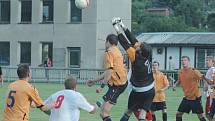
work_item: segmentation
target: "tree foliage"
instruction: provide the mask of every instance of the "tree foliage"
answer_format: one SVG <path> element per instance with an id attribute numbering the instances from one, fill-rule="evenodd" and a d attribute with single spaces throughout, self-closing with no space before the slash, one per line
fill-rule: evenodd
<path id="1" fill-rule="evenodd" d="M 213 17 L 209 18 L 207 18 L 206 10 L 204 8 L 205 6 L 211 9 L 209 10 L 212 10 L 215 6 L 215 2 L 208 0 L 159 0 L 133 0 L 132 3 L 132 29 L 134 33 L 139 34 L 137 33 L 148 32 L 178 32 L 187 31 L 185 32 L 194 31 L 207 31 L 205 28 L 206 24 L 210 24 L 208 26 L 210 31 L 214 31 L 215 30 L 210 28 L 215 28 L 213 23 L 215 23 Z M 155 8 L 153 7 L 160 8 L 169 8 L 170 10 L 170 16 L 166 16 L 147 12 L 147 8 Z M 211 3 L 207 5 L 208 1 Z"/>

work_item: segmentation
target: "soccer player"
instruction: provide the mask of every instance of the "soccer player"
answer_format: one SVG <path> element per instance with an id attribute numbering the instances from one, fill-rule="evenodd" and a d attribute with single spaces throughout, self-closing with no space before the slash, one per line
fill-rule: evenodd
<path id="1" fill-rule="evenodd" d="M 210 118 L 210 108 L 212 103 L 213 89 L 210 87 L 212 86 L 207 83 L 206 82 L 204 86 L 205 86 L 206 95 L 207 99 L 206 100 L 206 104 L 205 108 L 206 116 L 208 119 L 208 120 L 212 120 Z M 211 82 L 212 84 L 213 82 L 213 75 L 215 72 L 215 68 L 213 67 L 214 65 L 214 58 L 211 56 L 207 56 L 206 59 L 206 64 L 208 68 L 208 70 L 205 77 L 206 80 Z"/>
<path id="2" fill-rule="evenodd" d="M 111 117 L 109 116 L 109 112 L 110 112 L 112 108 L 117 102 L 118 97 L 123 93 L 127 86 L 127 71 L 123 62 L 123 57 L 118 47 L 117 48 L 118 42 L 118 38 L 116 35 L 112 34 L 111 34 L 107 36 L 105 45 L 106 49 L 105 56 L 105 71 L 102 75 L 97 78 L 93 80 L 88 80 L 87 82 L 88 86 L 92 86 L 93 85 L 97 82 L 100 81 L 102 82 L 101 87 L 97 88 L 96 92 L 97 91 L 99 93 L 101 92 L 105 85 L 105 83 L 107 83 L 109 88 L 105 95 L 103 97 L 104 102 L 101 107 L 101 117 L 103 120 L 104 121 L 111 121 Z"/>
<path id="3" fill-rule="evenodd" d="M 49 118 L 49 121 L 78 121 L 80 116 L 80 109 L 86 110 L 88 112 L 92 114 L 93 114 L 96 112 L 96 108 L 95 106 L 88 103 L 84 96 L 80 93 L 76 91 L 76 81 L 74 78 L 70 77 L 68 77 L 65 81 L 64 83 L 65 89 L 57 92 L 51 95 L 45 102 L 46 103 L 52 102 L 56 100 L 56 104 L 55 108 L 51 109 L 51 114 Z"/>
<path id="4" fill-rule="evenodd" d="M 156 117 L 154 113 L 156 111 L 162 110 L 160 111 L 162 111 L 162 115 L 163 121 L 167 121 L 167 114 L 166 110 L 167 106 L 166 108 L 165 94 L 164 92 L 167 88 L 168 90 L 169 85 L 169 81 L 168 81 L 166 76 L 161 72 L 160 73 L 159 66 L 159 62 L 155 61 L 154 61 L 152 65 L 152 69 L 155 83 L 155 96 L 153 100 L 153 102 L 151 106 L 151 110 L 153 115 L 153 121 L 156 121 Z"/>
<path id="5" fill-rule="evenodd" d="M 176 83 L 175 83 L 173 87 L 174 89 L 179 82 L 184 92 L 184 97 L 179 106 L 178 111 L 176 114 L 176 121 L 182 121 L 182 117 L 184 113 L 189 113 L 192 109 L 192 113 L 198 114 L 197 115 L 200 121 L 206 121 L 203 110 L 201 99 L 201 92 L 199 88 L 199 82 L 202 78 L 203 80 L 203 75 L 197 70 L 193 68 L 191 68 L 190 63 L 190 58 L 187 56 L 182 56 L 182 58 L 181 59 L 183 68 L 180 70 L 179 71 L 178 79 Z"/>
<path id="6" fill-rule="evenodd" d="M 39 96 L 37 89 L 30 84 L 29 83 L 28 81 L 31 79 L 31 75 L 30 71 L 29 66 L 25 64 L 20 64 L 17 70 L 17 75 L 18 73 L 19 80 L 16 81 L 10 84 L 8 88 L 8 95 L 6 101 L 6 105 L 3 116 L 3 121 L 28 121 L 29 119 L 29 112 L 31 104 L 33 105 L 33 104 L 42 111 L 49 113 L 47 112 L 56 105 L 52 102 L 46 105 L 44 105 L 42 100 Z"/>
<path id="7" fill-rule="evenodd" d="M 128 103 L 128 109 L 124 114 L 120 120 L 121 121 L 128 121 L 130 116 L 131 116 L 132 112 L 136 112 L 140 109 L 140 114 L 138 118 L 139 121 L 145 121 L 146 114 L 150 109 L 151 105 L 154 95 L 155 91 L 154 90 L 154 82 L 152 70 L 151 59 L 151 46 L 144 42 L 140 44 L 137 39 L 133 36 L 126 26 L 125 26 L 120 18 L 114 18 L 112 21 L 113 26 L 116 31 L 118 35 L 119 41 L 122 46 L 126 51 L 128 55 L 129 59 L 131 63 L 132 73 L 131 78 L 132 90 L 129 96 Z M 121 27 L 125 33 L 126 37 L 122 34 L 119 28 L 120 27 Z M 130 45 L 126 38 L 127 37 L 131 44 Z"/>

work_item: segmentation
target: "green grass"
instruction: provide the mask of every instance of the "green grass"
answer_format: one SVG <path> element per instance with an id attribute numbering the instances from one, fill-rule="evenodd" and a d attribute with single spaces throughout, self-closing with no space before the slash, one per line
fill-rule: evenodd
<path id="1" fill-rule="evenodd" d="M 183 95 L 182 90 L 179 88 L 174 92 L 170 89 L 166 91 L 167 103 L 168 121 L 174 121 L 175 119 L 175 114 L 177 110 L 179 104 L 181 100 Z M 56 84 L 36 83 L 34 84 L 39 91 L 41 98 L 45 100 L 48 96 L 58 91 L 63 89 L 63 85 L 61 84 Z M 120 118 L 127 106 L 127 104 L 128 94 L 126 90 L 120 97 L 116 106 L 115 105 L 111 112 L 111 116 L 113 121 L 119 121 Z M 85 85 L 77 85 L 77 90 L 83 94 L 87 99 L 90 103 L 94 103 L 98 100 L 101 100 L 101 98 L 105 92 L 105 91 L 101 94 L 99 94 L 95 93 L 96 86 L 90 88 Z M 48 116 L 43 113 L 38 109 L 31 109 L 30 116 L 30 121 L 48 121 Z M 97 110 L 97 113 L 93 115 L 88 113 L 84 111 L 81 111 L 80 121 L 101 121 L 100 117 L 99 116 L 99 111 L 101 110 Z M 6 82 L 5 85 L 1 88 L 0 89 L 0 121 L 2 118 L 2 116 L 5 104 L 5 92 L 6 94 L 8 84 Z M 192 114 L 185 114 L 183 117 L 183 121 L 198 121 L 198 119 L 196 115 Z M 162 121 L 162 116 L 160 112 L 156 112 L 157 121 Z M 133 115 L 130 119 L 130 121 L 136 121 L 136 120 Z M 203 102 L 205 102 L 204 99 L 203 97 Z"/>

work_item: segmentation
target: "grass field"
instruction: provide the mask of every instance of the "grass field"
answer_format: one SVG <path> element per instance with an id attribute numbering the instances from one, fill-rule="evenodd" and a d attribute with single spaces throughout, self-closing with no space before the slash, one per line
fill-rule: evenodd
<path id="1" fill-rule="evenodd" d="M 175 121 L 175 114 L 179 104 L 182 98 L 183 94 L 180 88 L 177 88 L 176 92 L 173 92 L 171 88 L 170 89 L 166 91 L 167 102 L 168 120 L 169 121 Z M 128 94 L 126 90 L 120 97 L 116 106 L 112 109 L 111 114 L 112 120 L 115 121 L 119 121 L 120 118 L 127 106 L 127 104 Z M 47 83 L 49 84 L 43 83 L 36 83 L 34 84 L 39 91 L 40 92 L 40 96 L 45 100 L 48 96 L 57 91 L 63 89 L 63 85 L 61 84 L 53 84 Z M 105 91 L 101 94 L 99 94 L 95 93 L 95 90 L 96 86 L 90 88 L 85 85 L 77 85 L 77 90 L 83 94 L 88 100 L 89 102 L 94 103 L 98 100 L 101 100 L 102 95 L 106 92 Z M 30 121 L 48 121 L 48 116 L 41 112 L 40 110 L 36 109 L 31 109 L 30 116 Z M 96 114 L 93 115 L 88 113 L 84 111 L 81 111 L 80 121 L 101 121 L 100 117 L 99 116 L 99 109 Z M 8 84 L 6 82 L 5 85 L 1 88 L 0 89 L 0 120 L 2 119 L 3 109 L 4 111 L 5 99 L 5 95 L 7 88 Z M 188 114 L 190 115 L 185 114 L 183 117 L 183 121 L 198 121 L 198 120 L 197 116 L 193 114 Z M 157 121 L 162 121 L 162 117 L 160 112 L 158 112 L 157 114 L 156 112 Z M 132 116 L 129 121 L 136 121 L 136 119 Z M 203 105 L 204 103 L 205 102 L 203 97 Z"/>

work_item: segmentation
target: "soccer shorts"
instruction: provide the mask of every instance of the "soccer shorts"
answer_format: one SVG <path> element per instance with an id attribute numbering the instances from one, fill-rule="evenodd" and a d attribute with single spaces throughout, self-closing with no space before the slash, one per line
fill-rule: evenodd
<path id="1" fill-rule="evenodd" d="M 155 91 L 153 87 L 151 90 L 144 92 L 136 92 L 132 91 L 129 96 L 128 105 L 128 109 L 133 111 L 134 112 L 138 110 L 139 109 L 143 109 L 147 111 L 149 111 L 151 107 L 152 102 L 155 94 Z"/>
<path id="2" fill-rule="evenodd" d="M 164 101 L 162 102 L 152 102 L 151 109 L 151 111 L 157 111 L 167 109 L 166 102 Z"/>
<path id="3" fill-rule="evenodd" d="M 178 109 L 178 111 L 184 113 L 189 113 L 192 109 L 192 113 L 198 114 L 202 114 L 203 113 L 203 109 L 201 99 L 201 97 L 199 97 L 194 100 L 187 100 L 186 98 L 182 98 L 184 99 L 182 100 Z"/>
<path id="4" fill-rule="evenodd" d="M 109 87 L 108 91 L 107 92 L 103 97 L 103 99 L 105 102 L 109 102 L 111 104 L 115 105 L 117 102 L 118 97 L 123 93 L 127 86 L 127 82 L 126 84 L 118 86 L 113 85 L 113 86 L 108 85 Z"/>

